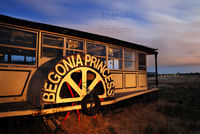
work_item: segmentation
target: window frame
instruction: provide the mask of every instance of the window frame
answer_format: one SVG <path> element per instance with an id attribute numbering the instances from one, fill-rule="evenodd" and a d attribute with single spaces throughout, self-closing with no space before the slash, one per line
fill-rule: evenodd
<path id="1" fill-rule="evenodd" d="M 114 64 L 113 63 L 113 68 L 109 68 L 110 70 L 124 70 L 124 65 L 123 67 L 124 63 L 124 59 L 123 56 L 124 58 L 123 53 L 124 49 L 120 47 L 114 46 L 110 44 L 109 44 L 107 48 L 107 60 L 111 60 L 110 59 L 114 61 L 115 59 L 121 61 L 121 68 L 116 69 L 114 68 Z M 111 48 L 117 49 L 121 50 L 121 58 L 109 57 L 109 49 Z M 107 65 L 108 67 L 108 63 L 107 61 Z"/>
<path id="2" fill-rule="evenodd" d="M 105 44 L 93 41 L 87 41 L 86 46 L 86 53 L 89 54 L 87 50 L 88 43 L 89 45 L 90 43 L 95 45 L 104 46 L 105 46 L 106 50 L 106 55 L 104 56 L 94 55 L 95 57 L 106 58 L 107 56 L 107 45 Z"/>
<path id="3" fill-rule="evenodd" d="M 94 55 L 95 57 L 97 57 L 97 58 L 102 58 L 102 59 L 105 59 L 105 63 L 104 64 L 107 66 L 108 63 L 108 60 L 107 57 L 109 57 L 107 56 L 107 47 L 109 46 L 103 43 L 101 43 L 96 41 L 87 40 L 87 39 L 85 40 L 85 52 L 86 54 L 89 54 L 87 50 L 87 47 L 89 43 L 96 44 L 96 45 L 105 46 L 106 49 L 106 55 L 105 56 L 97 56 L 97 55 Z M 106 63 L 106 64 L 105 63 Z"/>
<path id="4" fill-rule="evenodd" d="M 38 66 L 38 40 L 39 35 L 37 34 L 40 33 L 36 30 L 34 30 L 29 28 L 13 25 L 12 25 L 4 23 L 0 23 L 1 28 L 2 27 L 11 29 L 16 30 L 23 32 L 25 32 L 34 33 L 35 35 L 35 48 L 30 47 L 18 46 L 15 44 L 14 45 L 2 44 L 0 42 L 0 48 L 1 46 L 4 47 L 15 48 L 17 49 L 30 50 L 35 52 L 35 60 L 34 64 L 22 64 L 18 63 L 20 64 L 16 63 L 0 63 L 0 67 L 1 65 L 4 66 L 9 66 L 24 67 L 34 67 Z M 24 56 L 26 55 L 21 55 Z"/>
<path id="5" fill-rule="evenodd" d="M 66 39 L 66 41 L 64 46 L 65 56 L 67 56 L 66 52 L 67 50 L 71 51 L 84 53 L 85 45 L 85 40 L 83 39 L 79 39 L 71 37 L 65 37 Z M 83 49 L 82 50 L 78 49 L 74 49 L 68 48 L 67 47 L 68 40 L 72 40 L 81 41 L 83 42 Z"/>
<path id="6" fill-rule="evenodd" d="M 123 58 L 124 62 L 124 70 L 129 71 L 137 71 L 137 66 L 136 68 L 137 64 L 136 66 L 137 62 L 136 63 L 137 59 L 137 54 L 136 50 L 129 50 L 126 48 L 125 47 L 123 52 L 124 56 Z M 134 70 L 130 69 L 125 69 L 125 61 L 134 62 L 135 66 L 135 69 Z M 131 59 L 133 60 L 129 59 L 125 59 L 125 51 L 127 51 L 135 54 L 135 59 Z"/>
<path id="7" fill-rule="evenodd" d="M 62 56 L 60 57 L 64 56 L 65 52 L 64 51 L 65 44 L 65 40 L 64 36 L 62 36 L 55 34 L 51 34 L 46 32 L 42 32 L 41 35 L 41 58 L 45 57 L 46 58 L 55 58 L 53 57 L 49 57 L 42 55 L 44 54 L 43 49 L 44 48 L 46 47 L 47 48 L 59 49 L 62 50 Z M 43 35 L 46 35 L 54 37 L 61 38 L 63 39 L 63 47 L 56 46 L 46 45 L 48 44 L 43 44 L 43 38 L 44 40 Z"/>
<path id="8" fill-rule="evenodd" d="M 43 56 L 43 47 L 58 49 L 61 49 L 63 52 L 62 56 L 64 56 L 62 57 L 68 56 L 66 52 L 67 50 L 71 51 L 84 53 L 85 51 L 85 41 L 86 43 L 85 39 L 81 39 L 76 37 L 73 37 L 65 35 L 52 33 L 44 31 L 42 31 L 41 34 L 41 54 L 40 58 L 46 58 L 51 59 L 56 57 L 49 57 Z M 45 34 L 50 36 L 59 37 L 57 38 L 62 38 L 63 40 L 63 47 L 53 46 L 45 44 L 43 44 L 43 35 Z M 67 41 L 71 39 L 72 40 L 82 41 L 83 43 L 83 50 L 77 49 L 73 49 L 67 48 Z"/>
<path id="9" fill-rule="evenodd" d="M 138 71 L 148 72 L 147 71 L 147 54 L 143 52 L 139 51 L 137 53 L 137 58 L 138 58 L 137 62 L 138 66 L 137 67 Z M 140 58 L 139 60 L 139 54 L 144 54 L 145 59 L 144 63 L 146 64 L 144 65 L 145 69 L 144 70 L 140 70 L 139 67 L 139 62 Z"/>
<path id="10" fill-rule="evenodd" d="M 98 45 L 105 46 L 106 48 L 106 55 L 104 56 L 99 56 L 95 55 L 96 57 L 105 59 L 105 62 L 108 67 L 108 60 L 111 59 L 117 59 L 122 61 L 122 69 L 109 69 L 115 71 L 146 71 L 147 69 L 147 55 L 145 52 L 125 47 L 122 47 L 117 45 L 106 43 L 101 42 L 87 39 L 83 38 L 76 37 L 68 35 L 61 34 L 57 33 L 29 28 L 5 23 L 0 23 L 0 26 L 7 28 L 12 28 L 10 29 L 18 30 L 24 32 L 28 32 L 33 33 L 36 35 L 35 44 L 36 45 L 35 48 L 12 45 L 0 44 L 0 46 L 4 47 L 17 48 L 27 50 L 31 50 L 35 52 L 35 61 L 34 65 L 30 64 L 22 64 L 4 63 L 0 63 L 0 65 L 6 66 L 4 65 L 23 66 L 31 66 L 38 67 L 38 65 L 40 58 L 44 58 L 50 59 L 54 57 L 47 57 L 43 56 L 43 47 L 59 49 L 63 50 L 63 52 L 62 56 L 66 56 L 66 52 L 67 50 L 84 53 L 87 53 L 87 47 L 88 43 L 96 44 Z M 45 34 L 51 36 L 53 36 L 58 37 L 63 39 L 63 47 L 53 46 L 43 44 L 43 35 Z M 67 42 L 69 39 L 81 41 L 83 42 L 83 50 L 66 48 Z M 122 50 L 122 58 L 118 58 L 110 57 L 108 55 L 108 51 L 109 47 L 112 48 L 117 48 Z M 142 52 L 145 56 L 145 70 L 139 70 L 139 58 L 138 54 Z M 125 51 L 130 51 L 135 53 L 135 60 L 133 60 L 125 59 L 124 54 Z M 133 70 L 125 69 L 125 61 L 131 61 L 135 63 L 135 70 Z"/>

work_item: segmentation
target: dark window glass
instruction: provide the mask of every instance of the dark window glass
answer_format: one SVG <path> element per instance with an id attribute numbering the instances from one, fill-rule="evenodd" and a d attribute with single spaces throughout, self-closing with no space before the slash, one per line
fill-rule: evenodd
<path id="1" fill-rule="evenodd" d="M 14 44 L 13 45 L 15 45 L 15 44 L 20 46 L 35 48 L 36 47 L 35 43 L 36 45 L 36 34 L 31 33 L 22 31 L 16 31 L 12 30 L 11 39 L 11 40 Z"/>
<path id="2" fill-rule="evenodd" d="M 102 61 L 103 61 L 103 62 L 106 66 L 106 58 L 100 58 L 96 57 L 99 59 Z"/>
<path id="3" fill-rule="evenodd" d="M 130 60 L 135 60 L 135 52 L 127 51 L 125 49 L 124 54 L 124 59 L 127 60 L 125 59 Z"/>
<path id="4" fill-rule="evenodd" d="M 64 43 L 63 38 L 54 36 L 46 35 L 44 33 L 43 38 L 43 44 L 53 46 L 63 47 L 63 41 Z"/>
<path id="5" fill-rule="evenodd" d="M 11 30 L 8 29 L 0 26 L 0 43 L 3 44 L 9 44 L 11 39 Z"/>
<path id="6" fill-rule="evenodd" d="M 134 71 L 135 69 L 135 62 L 131 61 L 124 61 L 124 67 L 126 70 L 130 70 Z"/>
<path id="7" fill-rule="evenodd" d="M 108 68 L 111 69 L 122 69 L 122 60 L 114 59 L 108 59 Z"/>
<path id="8" fill-rule="evenodd" d="M 117 58 L 122 58 L 122 49 L 118 48 L 109 48 L 108 53 L 109 58 L 110 57 Z"/>
<path id="9" fill-rule="evenodd" d="M 15 48 L 5 47 L 0 47 L 0 63 L 4 63 L 19 64 L 28 64 L 35 65 L 35 55 L 36 55 L 34 50 L 28 50 Z"/>
<path id="10" fill-rule="evenodd" d="M 0 44 L 12 45 L 19 46 L 34 48 L 36 48 L 36 33 L 34 33 L 18 30 L 13 29 L 9 28 L 1 27 L 0 25 Z"/>
<path id="11" fill-rule="evenodd" d="M 76 51 L 67 50 L 66 52 L 66 56 L 68 56 L 74 54 L 82 54 L 82 52 Z"/>
<path id="12" fill-rule="evenodd" d="M 45 57 L 62 57 L 63 55 L 63 50 L 61 49 L 57 49 L 53 48 L 43 47 L 43 51 L 42 55 Z"/>
<path id="13" fill-rule="evenodd" d="M 96 44 L 89 43 L 88 45 L 87 43 L 87 53 L 95 56 L 106 56 L 106 46 L 104 46 Z"/>
<path id="14" fill-rule="evenodd" d="M 76 40 L 70 39 L 69 39 L 67 43 L 67 46 L 66 47 L 70 49 L 74 49 L 83 50 L 83 41 Z"/>
<path id="15" fill-rule="evenodd" d="M 139 70 L 146 70 L 146 58 L 145 54 L 141 53 L 139 53 L 138 55 L 139 61 L 139 65 L 138 63 Z"/>

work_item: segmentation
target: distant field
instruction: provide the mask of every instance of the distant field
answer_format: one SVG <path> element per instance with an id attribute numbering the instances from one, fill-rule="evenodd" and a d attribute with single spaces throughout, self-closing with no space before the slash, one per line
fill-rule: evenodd
<path id="1" fill-rule="evenodd" d="M 172 128 L 170 128 L 174 133 L 179 134 L 199 134 L 200 132 L 200 76 L 198 75 L 194 75 L 189 76 L 178 76 L 160 77 L 159 80 L 160 94 L 160 98 L 158 104 L 158 109 L 161 114 L 165 115 L 168 121 L 168 125 Z"/>
<path id="2" fill-rule="evenodd" d="M 121 102 L 117 104 L 102 108 L 101 113 L 96 116 L 98 118 L 89 117 L 81 114 L 80 124 L 77 117 L 76 112 L 72 112 L 66 122 L 63 131 L 59 131 L 56 133 L 77 134 L 142 134 L 200 134 L 200 76 L 179 76 L 177 77 L 173 76 L 170 77 L 160 77 L 159 80 L 160 89 L 159 98 L 157 101 L 153 101 L 151 98 L 156 96 L 144 96 L 131 99 Z M 28 133 L 32 134 L 33 133 L 41 134 L 46 133 L 50 133 L 42 124 L 41 118 L 30 118 L 24 119 L 16 118 L 7 119 L 1 120 L 1 124 L 0 133 L 18 133 L 22 134 Z M 153 83 L 152 79 L 150 79 L 150 83 Z"/>

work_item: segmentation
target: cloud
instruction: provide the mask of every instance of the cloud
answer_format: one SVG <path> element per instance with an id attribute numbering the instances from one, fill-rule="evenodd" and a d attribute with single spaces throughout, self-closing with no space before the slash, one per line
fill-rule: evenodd
<path id="1" fill-rule="evenodd" d="M 144 25 L 138 24 L 134 18 L 127 18 L 119 20 L 112 20 L 116 22 L 113 22 L 107 19 L 107 23 L 105 20 L 98 20 L 99 23 L 108 25 L 108 27 L 111 26 L 127 27 L 132 30 L 129 30 L 125 33 L 122 34 L 118 33 L 112 33 L 108 31 L 103 31 L 102 33 L 110 36 L 138 43 L 157 48 L 159 49 L 159 64 L 163 66 L 181 66 L 196 65 L 200 65 L 199 56 L 200 58 L 200 53 L 198 52 L 200 49 L 200 44 L 199 46 L 200 38 L 199 39 L 200 32 L 199 28 L 200 24 L 198 14 L 200 2 L 196 1 L 189 2 L 185 0 L 172 0 L 166 1 L 146 0 L 142 0 L 142 2 L 135 4 L 139 7 L 145 10 L 140 10 L 142 16 L 151 23 Z M 131 3 L 123 4 L 119 6 L 121 10 L 125 7 L 130 7 Z M 113 7 L 116 8 L 116 4 L 113 4 Z M 96 21 L 93 21 L 93 24 L 97 24 Z M 135 12 L 135 9 L 129 11 Z M 95 31 L 99 33 L 99 30 Z M 120 5 L 120 0 L 118 5 Z"/>
<path id="2" fill-rule="evenodd" d="M 28 5 L 32 8 L 44 14 L 52 16 L 59 16 L 55 19 L 55 17 L 49 18 L 48 22 L 56 25 L 68 27 L 90 32 L 104 35 L 128 41 L 159 49 L 159 64 L 162 66 L 175 66 L 200 65 L 200 52 L 199 54 L 200 46 L 200 37 L 199 39 L 200 31 L 200 19 L 199 15 L 200 9 L 200 1 L 196 0 L 191 1 L 187 0 L 169 0 L 165 1 L 157 0 L 142 0 L 138 1 L 132 0 L 114 0 L 116 1 L 106 0 L 97 1 L 87 0 L 80 1 L 76 0 L 74 1 L 60 0 L 18 0 L 22 3 Z M 150 59 L 151 65 L 153 64 Z"/>
<path id="3" fill-rule="evenodd" d="M 41 13 L 48 15 L 58 15 L 62 13 L 62 12 L 67 10 L 67 9 L 63 4 L 67 2 L 67 0 L 66 1 L 64 0 L 55 0 L 57 1 L 53 0 L 17 0 L 23 4 L 27 5 L 25 6 L 29 6 L 29 7 L 39 11 Z"/>
<path id="4" fill-rule="evenodd" d="M 160 14 L 159 16 L 154 15 L 151 20 L 154 20 L 156 32 L 160 33 L 159 34 L 158 39 L 157 37 L 154 41 L 156 46 L 159 47 L 161 56 L 160 59 L 160 64 L 163 65 L 200 65 L 200 62 L 198 58 L 200 55 L 196 50 L 200 50 L 200 45 L 199 47 L 200 38 L 197 36 L 200 34 L 198 21 L 195 19 L 187 20 L 189 19 L 182 19 L 169 15 L 164 15 Z M 158 42 L 161 44 L 156 44 Z M 193 16 L 194 18 L 197 16 Z"/>

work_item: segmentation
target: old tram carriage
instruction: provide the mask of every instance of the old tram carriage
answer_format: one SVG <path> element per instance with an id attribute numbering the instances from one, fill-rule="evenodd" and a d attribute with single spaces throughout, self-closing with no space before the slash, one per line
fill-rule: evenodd
<path id="1" fill-rule="evenodd" d="M 106 105 L 115 103 L 119 101 L 143 94 L 153 92 L 159 90 L 156 87 L 151 89 L 148 87 L 147 80 L 147 55 L 155 55 L 155 65 L 157 65 L 157 50 L 144 46 L 108 37 L 80 31 L 66 28 L 28 21 L 1 15 L 0 16 L 0 117 L 5 117 L 27 115 L 42 115 L 74 110 L 81 109 L 86 115 L 92 115 L 98 111 L 100 105 Z M 94 107 L 93 112 L 87 107 Z"/>

